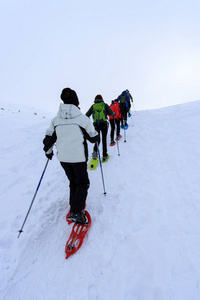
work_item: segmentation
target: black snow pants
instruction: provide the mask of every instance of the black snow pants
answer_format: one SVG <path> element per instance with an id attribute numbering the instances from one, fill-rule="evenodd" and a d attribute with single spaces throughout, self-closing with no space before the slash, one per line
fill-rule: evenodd
<path id="1" fill-rule="evenodd" d="M 99 125 L 95 125 L 94 123 L 95 130 L 99 133 L 99 137 L 98 146 L 100 143 L 100 131 L 102 135 L 102 141 L 103 153 L 103 157 L 106 157 L 107 155 L 107 139 L 108 125 L 105 121 L 104 123 L 99 123 Z M 97 147 L 96 142 L 93 150 L 96 152 L 97 152 Z"/>
<path id="2" fill-rule="evenodd" d="M 120 134 L 120 119 L 110 119 L 110 123 L 111 127 L 110 135 L 111 141 L 114 141 L 114 136 L 115 128 L 116 126 L 116 136 L 119 136 Z"/>
<path id="3" fill-rule="evenodd" d="M 69 163 L 61 162 L 61 166 L 62 166 L 68 178 L 69 182 L 70 193 L 69 197 L 69 201 L 70 207 L 71 205 L 70 211 L 74 213 L 78 213 L 82 211 L 85 207 L 87 195 L 88 190 L 90 183 L 87 170 L 87 164 L 86 162 L 74 163 Z"/>

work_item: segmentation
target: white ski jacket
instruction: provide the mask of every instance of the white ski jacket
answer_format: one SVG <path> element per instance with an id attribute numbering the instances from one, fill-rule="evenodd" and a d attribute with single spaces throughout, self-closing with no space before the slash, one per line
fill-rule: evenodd
<path id="1" fill-rule="evenodd" d="M 51 137 L 56 134 L 56 140 L 57 156 L 59 161 L 62 162 L 76 163 L 81 162 L 86 162 L 88 158 L 88 151 L 86 139 L 93 143 L 98 142 L 98 132 L 95 130 L 93 125 L 88 117 L 81 113 L 78 107 L 72 104 L 60 104 L 59 110 L 56 117 L 52 120 L 49 128 L 47 129 L 46 134 L 47 137 Z M 53 146 L 50 142 L 50 147 L 47 153 L 52 152 Z"/>

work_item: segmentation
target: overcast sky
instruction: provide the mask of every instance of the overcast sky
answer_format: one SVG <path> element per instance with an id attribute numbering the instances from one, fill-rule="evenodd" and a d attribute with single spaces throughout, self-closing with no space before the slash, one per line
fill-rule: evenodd
<path id="1" fill-rule="evenodd" d="M 200 99 L 200 0 L 121 0 L 103 0 L 99 1 L 91 0 L 0 0 L 0 36 L 1 44 L 0 51 L 1 71 L 0 86 L 1 94 L 0 101 L 22 103 L 57 112 L 60 101 L 61 90 L 66 87 L 70 87 L 77 92 L 82 110 L 86 111 L 93 102 L 95 96 L 100 93 L 108 104 L 125 89 L 129 89 L 134 98 L 135 110 L 157 108 Z"/>

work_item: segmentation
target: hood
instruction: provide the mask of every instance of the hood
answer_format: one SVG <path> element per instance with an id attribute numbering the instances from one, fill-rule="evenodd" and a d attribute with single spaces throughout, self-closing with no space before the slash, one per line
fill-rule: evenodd
<path id="1" fill-rule="evenodd" d="M 105 102 L 101 99 L 98 99 L 94 100 L 94 104 L 95 103 Z"/>
<path id="2" fill-rule="evenodd" d="M 71 119 L 76 117 L 82 114 L 79 108 L 76 106 L 72 104 L 60 104 L 59 110 L 57 114 L 58 117 L 62 119 Z"/>

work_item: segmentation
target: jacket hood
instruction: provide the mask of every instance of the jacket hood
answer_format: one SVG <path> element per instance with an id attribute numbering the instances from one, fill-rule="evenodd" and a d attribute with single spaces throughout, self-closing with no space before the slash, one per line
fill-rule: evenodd
<path id="1" fill-rule="evenodd" d="M 57 114 L 58 117 L 62 119 L 71 119 L 76 117 L 82 114 L 79 108 L 76 106 L 72 104 L 62 104 L 61 102 L 58 113 Z"/>
<path id="2" fill-rule="evenodd" d="M 94 103 L 96 103 L 105 102 L 101 99 L 96 99 L 95 98 Z"/>

